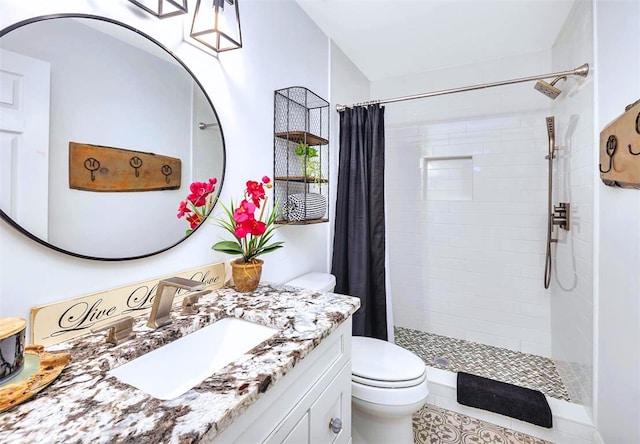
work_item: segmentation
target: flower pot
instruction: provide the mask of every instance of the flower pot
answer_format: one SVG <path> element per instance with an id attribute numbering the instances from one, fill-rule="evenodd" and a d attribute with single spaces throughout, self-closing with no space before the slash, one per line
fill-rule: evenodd
<path id="1" fill-rule="evenodd" d="M 257 288 L 260 281 L 261 274 L 264 261 L 260 259 L 254 259 L 248 263 L 244 263 L 242 258 L 241 258 L 231 261 L 232 275 L 234 285 L 237 291 L 242 292 L 252 292 Z"/>

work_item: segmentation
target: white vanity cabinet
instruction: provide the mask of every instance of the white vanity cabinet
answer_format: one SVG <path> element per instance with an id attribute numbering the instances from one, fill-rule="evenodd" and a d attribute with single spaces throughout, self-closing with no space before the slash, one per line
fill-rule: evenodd
<path id="1" fill-rule="evenodd" d="M 309 392 L 276 428 L 266 440 L 267 444 L 332 443 L 349 443 L 350 437 L 351 370 L 349 361 L 333 378 L 328 381 L 323 380 L 315 386 Z M 329 427 L 334 420 L 334 428 Z M 322 390 L 318 397 L 317 392 Z"/>
<path id="2" fill-rule="evenodd" d="M 351 317 L 343 323 L 269 390 L 253 405 L 218 436 L 211 441 L 215 443 L 322 444 L 334 443 L 338 444 L 351 443 Z M 203 442 L 208 442 L 205 435 Z"/>

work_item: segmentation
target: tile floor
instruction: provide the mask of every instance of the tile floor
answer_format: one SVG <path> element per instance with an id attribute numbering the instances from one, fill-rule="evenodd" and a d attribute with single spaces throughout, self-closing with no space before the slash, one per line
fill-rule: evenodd
<path id="1" fill-rule="evenodd" d="M 413 352 L 422 358 L 427 365 L 455 372 L 462 371 L 540 391 L 548 396 L 567 401 L 571 400 L 554 364 L 550 359 L 539 356 L 433 334 L 411 329 L 395 327 L 395 343 L 400 346 Z"/>
<path id="2" fill-rule="evenodd" d="M 414 444 L 550 444 L 550 442 L 519 432 L 458 413 L 427 404 L 413 415 Z"/>

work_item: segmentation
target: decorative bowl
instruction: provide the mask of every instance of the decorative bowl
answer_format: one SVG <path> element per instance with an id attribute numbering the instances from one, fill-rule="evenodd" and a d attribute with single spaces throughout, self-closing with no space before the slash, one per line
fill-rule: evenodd
<path id="1" fill-rule="evenodd" d="M 0 318 L 0 383 L 4 382 L 12 378 L 23 368 L 24 360 L 25 336 L 27 321 L 22 318 Z"/>

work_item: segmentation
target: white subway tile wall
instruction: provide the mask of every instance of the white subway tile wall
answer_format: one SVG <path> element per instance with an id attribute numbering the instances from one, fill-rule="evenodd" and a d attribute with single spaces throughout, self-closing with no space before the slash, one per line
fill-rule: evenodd
<path id="1" fill-rule="evenodd" d="M 388 125 L 386 133 L 388 228 L 391 284 L 395 325 L 545 356 L 551 355 L 549 298 L 541 283 L 544 269 L 547 165 L 544 158 L 547 146 L 545 120 L 549 110 L 530 110 L 525 112 L 410 124 Z M 414 187 L 422 182 L 424 199 L 418 199 Z"/>
<path id="2" fill-rule="evenodd" d="M 573 400 L 591 408 L 592 401 L 594 313 L 593 300 L 593 230 L 593 208 L 594 182 L 599 180 L 597 173 L 596 157 L 598 150 L 594 142 L 593 132 L 594 118 L 594 100 L 593 73 L 585 79 L 572 79 L 556 84 L 565 92 L 553 103 L 553 112 L 556 117 L 559 150 L 555 178 L 557 184 L 554 202 L 571 202 L 571 231 L 561 232 L 556 247 L 556 268 L 551 284 L 551 310 L 552 354 L 559 372 Z M 587 62 L 593 67 L 593 22 L 591 2 L 576 2 L 552 49 L 552 67 L 554 71 L 566 69 Z"/>

